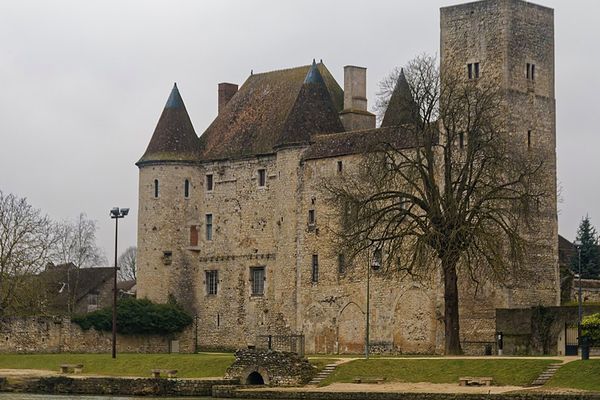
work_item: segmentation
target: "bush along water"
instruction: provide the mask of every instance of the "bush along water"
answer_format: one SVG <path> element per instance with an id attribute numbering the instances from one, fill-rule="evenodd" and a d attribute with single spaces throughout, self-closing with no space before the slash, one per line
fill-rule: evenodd
<path id="1" fill-rule="evenodd" d="M 146 299 L 135 299 L 129 298 L 120 300 L 117 302 L 117 332 L 123 334 L 168 334 L 180 332 L 187 326 L 193 322 L 193 318 L 177 304 L 172 302 L 161 304 L 154 303 Z M 74 316 L 71 320 L 78 324 L 82 329 L 87 330 L 93 327 L 97 330 L 108 331 L 112 330 L 112 311 L 111 307 L 107 307 L 87 314 Z"/>

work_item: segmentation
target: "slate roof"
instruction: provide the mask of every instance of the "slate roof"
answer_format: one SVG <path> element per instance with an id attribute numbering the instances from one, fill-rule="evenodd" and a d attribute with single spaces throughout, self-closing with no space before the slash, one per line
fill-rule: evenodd
<path id="1" fill-rule="evenodd" d="M 176 84 L 175 83 L 167 101 L 148 146 L 144 154 L 136 164 L 138 166 L 147 163 L 165 161 L 193 162 L 198 160 L 199 141 L 194 129 L 182 98 Z"/>
<path id="2" fill-rule="evenodd" d="M 419 141 L 416 136 L 409 134 L 407 126 L 393 126 L 386 127 L 324 135 L 318 135 L 313 138 L 313 142 L 310 147 L 304 154 L 303 159 L 306 160 L 322 158 L 335 157 L 374 151 L 384 144 L 389 144 L 393 146 L 397 149 L 404 149 L 416 147 Z"/>
<path id="3" fill-rule="evenodd" d="M 413 123 L 416 115 L 418 115 L 418 109 L 414 100 L 403 70 L 401 70 L 393 92 L 389 100 L 388 104 L 381 126 L 384 127 L 399 125 Z"/>
<path id="4" fill-rule="evenodd" d="M 272 154 L 276 146 L 299 144 L 307 142 L 308 135 L 321 132 L 337 131 L 340 127 L 333 119 L 331 111 L 340 112 L 343 106 L 343 91 L 323 63 L 317 63 L 316 67 L 322 79 L 322 83 L 316 78 L 306 79 L 311 65 L 251 75 L 208 128 L 200 137 L 200 160 L 230 159 L 263 154 Z M 319 110 L 310 101 L 316 101 L 326 109 Z M 329 100 L 322 89 L 323 83 L 329 95 Z"/>

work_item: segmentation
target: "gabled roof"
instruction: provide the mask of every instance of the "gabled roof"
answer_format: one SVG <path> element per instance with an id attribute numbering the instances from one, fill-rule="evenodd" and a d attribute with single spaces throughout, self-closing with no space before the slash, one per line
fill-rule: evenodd
<path id="1" fill-rule="evenodd" d="M 401 69 L 397 82 L 390 98 L 388 104 L 381 126 L 384 127 L 414 123 L 415 121 L 415 116 L 418 115 L 418 109 L 413 97 L 408 83 L 405 76 L 403 69 Z"/>
<path id="2" fill-rule="evenodd" d="M 198 160 L 199 141 L 192 124 L 183 101 L 176 84 L 175 84 L 166 103 L 149 144 L 144 154 L 136 164 L 139 165 L 147 163 L 164 161 L 187 162 Z"/>
<path id="3" fill-rule="evenodd" d="M 235 158 L 273 153 L 276 145 L 306 142 L 306 134 L 315 133 L 309 131 L 323 129 L 331 131 L 337 129 L 331 119 L 331 110 L 318 112 L 302 125 L 300 116 L 307 112 L 315 112 L 311 105 L 305 103 L 307 99 L 319 100 L 323 104 L 327 102 L 321 89 L 314 91 L 305 87 L 304 84 L 311 66 L 306 66 L 251 75 L 208 128 L 200 137 L 200 160 L 211 160 Z M 343 104 L 343 91 L 323 63 L 316 65 L 330 97 L 334 112 L 341 111 Z M 321 87 L 311 78 L 306 84 Z M 303 86 L 304 92 L 300 97 Z"/>
<path id="4" fill-rule="evenodd" d="M 307 74 L 294 104 L 286 120 L 276 145 L 278 147 L 309 144 L 312 134 L 341 132 L 345 131 L 332 100 L 324 80 L 316 64 L 313 59 L 313 63 Z"/>

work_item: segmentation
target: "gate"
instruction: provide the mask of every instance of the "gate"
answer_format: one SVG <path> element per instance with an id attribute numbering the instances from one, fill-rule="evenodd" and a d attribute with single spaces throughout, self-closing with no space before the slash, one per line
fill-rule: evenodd
<path id="1" fill-rule="evenodd" d="M 569 356 L 578 355 L 578 327 L 575 325 L 571 325 L 565 324 L 565 355 Z"/>

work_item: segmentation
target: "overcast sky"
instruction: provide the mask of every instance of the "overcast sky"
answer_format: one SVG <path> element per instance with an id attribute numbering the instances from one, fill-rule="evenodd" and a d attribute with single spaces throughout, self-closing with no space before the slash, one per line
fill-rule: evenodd
<path id="1" fill-rule="evenodd" d="M 343 66 L 350 64 L 367 67 L 369 101 L 372 106 L 378 82 L 395 66 L 401 65 L 422 52 L 439 53 L 439 7 L 459 3 L 447 0 L 291 1 L 216 1 L 91 1 L 3 0 L 0 6 L 0 190 L 28 198 L 30 204 L 57 220 L 76 217 L 81 211 L 99 222 L 98 242 L 110 260 L 113 254 L 114 222 L 108 216 L 112 206 L 130 207 L 133 211 L 120 225 L 120 250 L 136 243 L 138 171 L 134 163 L 142 156 L 172 86 L 177 82 L 197 133 L 202 133 L 217 114 L 217 83 L 225 81 L 242 84 L 252 70 L 259 72 L 308 64 L 314 58 L 322 60 L 343 86 Z M 558 180 L 563 189 L 558 231 L 572 240 L 581 217 L 588 213 L 596 226 L 600 226 L 600 130 L 600 111 L 597 98 L 600 92 L 600 54 L 597 50 L 600 39 L 600 3 L 596 0 L 541 0 L 537 3 L 555 8 Z"/>

